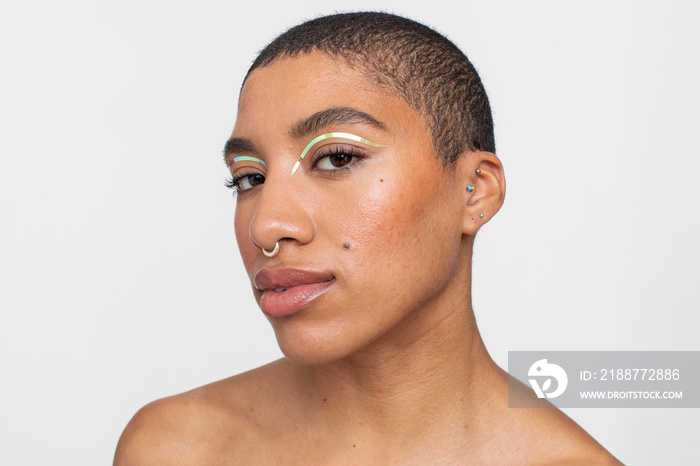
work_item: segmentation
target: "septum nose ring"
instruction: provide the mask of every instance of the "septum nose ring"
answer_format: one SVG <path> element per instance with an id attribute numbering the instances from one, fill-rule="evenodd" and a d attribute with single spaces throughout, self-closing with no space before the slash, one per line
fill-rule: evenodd
<path id="1" fill-rule="evenodd" d="M 261 248 L 262 251 L 264 255 L 268 257 L 272 257 L 276 255 L 279 251 L 279 242 L 276 242 L 275 246 L 272 251 L 269 251 L 264 248 Z"/>

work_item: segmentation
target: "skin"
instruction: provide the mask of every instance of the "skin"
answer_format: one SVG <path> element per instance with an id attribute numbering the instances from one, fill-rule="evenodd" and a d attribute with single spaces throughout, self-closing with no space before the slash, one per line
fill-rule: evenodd
<path id="1" fill-rule="evenodd" d="M 330 290 L 301 311 L 287 317 L 268 317 L 286 358 L 266 366 L 177 396 L 153 402 L 137 413 L 120 438 L 115 465 L 192 464 L 620 464 L 589 435 L 557 409 L 508 409 L 508 376 L 491 360 L 478 333 L 471 304 L 471 252 L 475 233 L 502 207 L 506 185 L 500 160 L 492 153 L 466 153 L 447 170 L 433 152 L 431 135 L 423 117 L 403 101 L 365 81 L 362 74 L 320 53 L 279 60 L 252 73 L 243 87 L 233 137 L 247 139 L 256 149 L 247 154 L 264 160 L 267 165 L 246 161 L 231 166 L 234 175 L 244 172 L 264 175 L 264 183 L 238 194 L 235 223 L 236 237 L 251 283 L 261 269 L 288 266 L 333 274 Z M 348 132 L 385 146 L 377 148 L 342 140 L 342 146 L 353 146 L 364 156 L 346 165 L 353 168 L 339 173 L 324 171 L 330 160 L 314 162 L 314 153 L 340 141 L 331 140 L 315 145 L 294 175 L 289 174 L 302 149 L 315 137 L 326 132 Z M 358 109 L 384 124 L 384 128 L 362 123 L 336 122 L 311 134 L 293 136 L 289 131 L 314 113 L 337 107 Z M 261 247 L 271 250 L 279 240 L 280 252 L 272 258 L 262 255 Z M 520 386 L 520 396 L 533 397 L 528 388 Z M 262 295 L 253 287 L 257 300 Z"/>

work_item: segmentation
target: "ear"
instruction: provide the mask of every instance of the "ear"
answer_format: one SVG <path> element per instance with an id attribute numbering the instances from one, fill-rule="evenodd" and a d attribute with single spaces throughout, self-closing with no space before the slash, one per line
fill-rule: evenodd
<path id="1" fill-rule="evenodd" d="M 456 162 L 456 168 L 458 172 L 464 198 L 464 207 L 462 223 L 462 233 L 469 235 L 475 235 L 478 230 L 496 214 L 503 204 L 505 197 L 505 178 L 502 164 L 496 155 L 489 152 L 476 151 L 465 153 Z"/>

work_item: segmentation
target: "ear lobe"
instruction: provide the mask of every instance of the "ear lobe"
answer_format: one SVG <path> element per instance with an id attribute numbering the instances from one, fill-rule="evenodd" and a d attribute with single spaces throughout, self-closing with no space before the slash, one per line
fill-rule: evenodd
<path id="1" fill-rule="evenodd" d="M 480 228 L 497 213 L 504 201 L 505 195 L 505 178 L 502 164 L 494 153 L 477 151 L 465 154 L 457 161 L 458 167 L 463 185 L 463 190 L 465 206 L 462 228 L 463 234 L 470 235 L 475 235 Z"/>

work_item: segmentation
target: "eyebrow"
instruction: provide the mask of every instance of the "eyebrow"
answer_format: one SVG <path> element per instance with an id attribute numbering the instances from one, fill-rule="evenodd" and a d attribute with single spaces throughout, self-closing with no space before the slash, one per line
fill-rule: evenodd
<path id="1" fill-rule="evenodd" d="M 296 123 L 289 132 L 292 138 L 297 139 L 301 139 L 320 132 L 325 129 L 338 124 L 365 125 L 386 131 L 386 125 L 365 112 L 349 107 L 333 107 L 318 112 Z"/>
<path id="2" fill-rule="evenodd" d="M 333 107 L 318 112 L 298 122 L 290 129 L 289 133 L 293 139 L 301 139 L 312 134 L 316 134 L 322 130 L 336 124 L 365 125 L 386 131 L 386 125 L 365 112 L 349 107 Z M 231 155 L 235 155 L 257 153 L 257 149 L 250 139 L 238 137 L 232 137 L 226 143 L 224 147 L 223 154 L 224 160 Z"/>
<path id="3" fill-rule="evenodd" d="M 224 146 L 223 155 L 225 160 L 229 155 L 243 154 L 256 153 L 257 151 L 252 141 L 246 138 L 234 137 L 228 140 Z"/>

